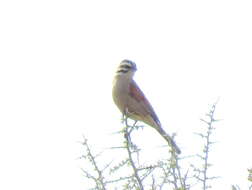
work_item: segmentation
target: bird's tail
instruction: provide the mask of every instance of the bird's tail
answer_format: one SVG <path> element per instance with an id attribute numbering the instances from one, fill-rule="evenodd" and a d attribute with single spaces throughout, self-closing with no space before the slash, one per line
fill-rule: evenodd
<path id="1" fill-rule="evenodd" d="M 157 130 L 160 134 L 168 143 L 174 151 L 178 154 L 182 153 L 181 152 L 180 148 L 177 146 L 175 142 L 170 135 L 169 135 L 160 127 L 159 127 L 155 129 L 157 129 Z"/>

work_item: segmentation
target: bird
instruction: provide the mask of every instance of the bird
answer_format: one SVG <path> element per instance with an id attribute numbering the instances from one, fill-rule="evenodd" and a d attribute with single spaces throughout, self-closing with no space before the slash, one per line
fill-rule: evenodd
<path id="1" fill-rule="evenodd" d="M 150 103 L 142 91 L 134 80 L 134 75 L 137 70 L 136 63 L 128 59 L 123 59 L 120 63 L 116 70 L 113 82 L 112 93 L 113 100 L 116 105 L 122 113 L 125 116 L 136 121 L 140 121 L 154 128 L 168 143 L 174 151 L 178 154 L 182 153 L 180 149 L 176 144 L 172 137 L 167 133 L 165 131 L 162 127 L 157 115 L 154 110 Z"/>

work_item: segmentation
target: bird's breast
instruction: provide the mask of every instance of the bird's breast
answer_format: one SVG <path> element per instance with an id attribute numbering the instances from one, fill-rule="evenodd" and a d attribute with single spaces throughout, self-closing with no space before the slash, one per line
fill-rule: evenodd
<path id="1" fill-rule="evenodd" d="M 113 99 L 115 103 L 122 113 L 123 112 L 124 112 L 126 106 L 128 101 L 129 93 L 129 82 L 119 78 L 120 79 L 115 79 L 113 83 L 113 87 L 112 92 Z"/>

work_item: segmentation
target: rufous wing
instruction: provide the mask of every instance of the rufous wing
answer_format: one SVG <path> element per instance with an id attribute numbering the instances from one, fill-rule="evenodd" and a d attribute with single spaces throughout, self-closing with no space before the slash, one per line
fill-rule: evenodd
<path id="1" fill-rule="evenodd" d="M 135 105 L 129 106 L 129 110 L 131 113 L 131 111 L 138 115 L 142 115 L 146 119 L 150 117 L 154 120 L 155 124 L 155 125 L 160 126 L 160 122 L 154 110 L 151 105 L 147 99 L 144 94 L 138 86 L 135 81 L 130 82 L 129 91 L 130 97 L 135 101 L 133 101 L 130 103 Z M 147 120 L 143 122 L 146 122 L 147 124 L 154 123 L 150 121 L 148 122 Z M 155 127 L 154 125 L 153 127 Z"/>

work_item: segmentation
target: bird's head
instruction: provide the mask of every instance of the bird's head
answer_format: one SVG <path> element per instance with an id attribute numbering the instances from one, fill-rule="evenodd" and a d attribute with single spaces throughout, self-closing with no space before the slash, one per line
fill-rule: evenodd
<path id="1" fill-rule="evenodd" d="M 122 61 L 121 62 L 117 69 L 116 73 L 117 75 L 126 76 L 133 77 L 133 76 L 136 71 L 137 70 L 136 65 L 133 61 L 126 59 Z"/>

